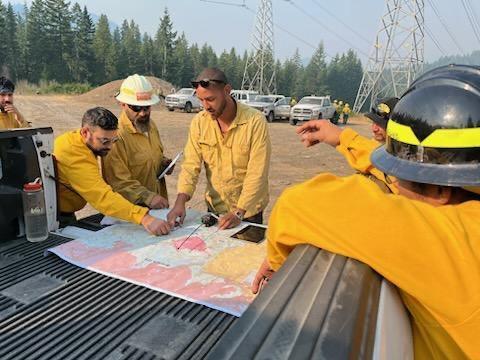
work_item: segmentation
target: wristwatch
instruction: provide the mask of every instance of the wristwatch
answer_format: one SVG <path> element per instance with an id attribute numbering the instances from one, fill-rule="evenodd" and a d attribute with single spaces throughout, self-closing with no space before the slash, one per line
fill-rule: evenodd
<path id="1" fill-rule="evenodd" d="M 241 221 L 243 221 L 244 217 L 244 214 L 240 211 L 238 210 L 234 212 L 234 215 Z"/>

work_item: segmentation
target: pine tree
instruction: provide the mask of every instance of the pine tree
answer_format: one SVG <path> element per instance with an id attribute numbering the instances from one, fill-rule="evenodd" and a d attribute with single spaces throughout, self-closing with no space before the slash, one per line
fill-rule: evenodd
<path id="1" fill-rule="evenodd" d="M 95 66 L 95 58 L 93 50 L 93 40 L 95 32 L 95 27 L 86 7 L 82 10 L 79 4 L 77 2 L 73 7 L 72 11 L 73 21 L 73 42 L 74 46 L 72 66 L 71 69 L 72 75 L 72 79 L 77 82 L 90 82 L 94 80 L 93 75 L 93 70 Z"/>
<path id="2" fill-rule="evenodd" d="M 45 36 L 46 40 L 45 45 L 47 60 L 45 65 L 48 79 L 55 80 L 59 82 L 66 82 L 71 79 L 70 70 L 74 63 L 73 49 L 73 35 L 71 25 L 72 15 L 69 8 L 69 3 L 64 0 L 45 0 Z"/>
<path id="3" fill-rule="evenodd" d="M 172 77 L 172 57 L 175 39 L 177 34 L 173 29 L 173 25 L 167 8 L 165 8 L 163 17 L 161 18 L 159 27 L 155 37 L 155 44 L 158 61 L 158 68 L 156 72 L 163 79 L 174 82 L 176 81 Z"/>
<path id="4" fill-rule="evenodd" d="M 17 34 L 17 20 L 12 5 L 9 3 L 5 12 L 4 24 L 5 24 L 4 34 L 1 37 L 4 48 L 4 62 L 3 60 L 4 67 L 3 72 L 12 79 L 16 79 L 18 71 L 18 58 L 19 48 Z"/>
<path id="5" fill-rule="evenodd" d="M 46 41 L 45 11 L 44 2 L 41 0 L 33 0 L 32 4 L 29 10 L 26 22 L 26 71 L 27 79 L 32 82 L 38 83 L 40 79 L 46 79 L 47 73 L 46 74 L 47 52 L 45 47 Z"/>
<path id="6" fill-rule="evenodd" d="M 175 45 L 174 52 L 172 57 L 173 61 L 173 66 L 172 66 L 174 78 L 175 79 L 174 83 L 178 85 L 183 87 L 190 86 L 190 82 L 194 77 L 193 65 L 192 60 L 190 57 L 188 43 L 184 33 L 182 33 L 180 37 L 176 40 Z"/>
<path id="7" fill-rule="evenodd" d="M 154 71 L 156 67 L 156 63 L 155 48 L 153 40 L 146 32 L 143 37 L 140 55 L 143 64 L 141 73 L 152 76 L 154 75 Z"/>
<path id="8" fill-rule="evenodd" d="M 139 29 L 137 24 L 133 20 L 129 23 L 125 20 L 122 24 L 121 31 L 122 47 L 126 61 L 127 68 L 125 69 L 128 75 L 142 72 L 142 62 L 140 57 L 141 45 L 141 37 Z"/>
<path id="9" fill-rule="evenodd" d="M 116 66 L 116 57 L 114 51 L 113 41 L 109 26 L 109 22 L 107 16 L 102 14 L 99 19 L 96 27 L 92 45 L 95 62 L 94 83 L 101 84 L 114 79 L 117 75 Z"/>
<path id="10" fill-rule="evenodd" d="M 304 93 L 309 94 L 325 95 L 329 92 L 326 81 L 327 71 L 327 65 L 325 59 L 325 55 L 323 43 L 321 43 L 316 50 L 313 55 L 309 63 L 305 69 L 303 77 Z"/>
<path id="11" fill-rule="evenodd" d="M 27 26 L 28 8 L 25 4 L 24 9 L 24 16 L 18 15 L 16 16 L 17 20 L 17 32 L 18 48 L 18 52 L 16 56 L 17 60 L 17 79 L 28 79 L 28 72 L 27 39 Z"/>

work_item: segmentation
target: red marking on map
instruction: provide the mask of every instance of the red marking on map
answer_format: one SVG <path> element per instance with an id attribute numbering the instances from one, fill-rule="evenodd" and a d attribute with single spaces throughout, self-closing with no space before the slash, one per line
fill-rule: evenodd
<path id="1" fill-rule="evenodd" d="M 191 236 L 191 237 L 187 239 L 187 237 L 175 240 L 174 245 L 177 250 L 186 250 L 193 251 L 193 250 L 201 252 L 205 252 L 207 248 L 205 241 L 201 238 L 197 236 Z"/>

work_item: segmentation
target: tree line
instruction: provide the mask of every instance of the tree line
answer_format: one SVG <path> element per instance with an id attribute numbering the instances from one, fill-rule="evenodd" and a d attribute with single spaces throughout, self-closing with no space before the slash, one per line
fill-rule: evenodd
<path id="1" fill-rule="evenodd" d="M 189 86 L 190 80 L 205 67 L 216 66 L 224 70 L 234 88 L 240 88 L 248 52 L 239 55 L 234 47 L 217 55 L 210 45 L 189 44 L 185 34 L 175 31 L 169 12 L 165 9 L 156 32 L 153 36 L 141 33 L 138 25 L 132 20 L 124 20 L 121 26 L 111 29 L 107 15 L 101 15 L 95 23 L 87 8 L 76 3 L 72 5 L 64 0 L 33 0 L 30 6 L 25 5 L 22 14 L 16 13 L 11 3 L 5 4 L 0 1 L 0 72 L 16 80 L 26 80 L 32 83 L 38 83 L 43 80 L 61 83 L 86 83 L 98 85 L 136 73 L 155 76 L 166 80 L 177 86 Z M 298 97 L 313 94 L 329 94 L 333 97 L 353 102 L 362 76 L 362 64 L 353 49 L 336 56 L 328 62 L 321 42 L 308 64 L 303 65 L 298 48 L 291 57 L 283 61 L 277 60 L 275 66 L 278 93 Z"/>

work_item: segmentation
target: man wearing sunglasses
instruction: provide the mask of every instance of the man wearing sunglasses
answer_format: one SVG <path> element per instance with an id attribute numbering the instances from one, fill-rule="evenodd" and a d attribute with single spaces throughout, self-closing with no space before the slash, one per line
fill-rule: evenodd
<path id="1" fill-rule="evenodd" d="M 178 220 L 182 222 L 185 216 L 185 205 L 190 199 L 195 191 L 202 165 L 204 164 L 207 180 L 206 200 L 209 211 L 222 215 L 218 226 L 222 229 L 236 227 L 242 220 L 259 223 L 263 222 L 263 211 L 268 203 L 268 176 L 271 148 L 267 125 L 264 115 L 257 110 L 235 101 L 230 95 L 231 87 L 222 71 L 215 68 L 206 68 L 192 84 L 204 109 L 192 119 L 187 144 L 184 151 L 184 160 L 178 182 L 178 195 L 174 206 L 167 218 L 171 226 Z"/>
<path id="2" fill-rule="evenodd" d="M 135 74 L 124 80 L 119 93 L 116 98 L 119 102 L 122 110 L 119 119 L 119 140 L 116 145 L 103 160 L 103 174 L 105 179 L 112 187 L 117 192 L 133 203 L 146 206 L 153 209 L 168 208 L 168 199 L 165 178 L 158 180 L 158 176 L 171 161 L 163 156 L 164 150 L 157 127 L 151 119 L 151 106 L 159 102 L 159 97 L 154 93 L 151 83 L 143 76 Z"/>
<path id="3" fill-rule="evenodd" d="M 108 109 L 97 107 L 87 111 L 82 118 L 82 126 L 80 130 L 68 132 L 56 138 L 54 146 L 54 154 L 57 164 L 59 189 L 60 221 L 62 227 L 75 220 L 74 212 L 83 208 L 88 202 L 97 210 L 103 214 L 138 224 L 142 224 L 147 231 L 156 235 L 167 234 L 170 230 L 168 223 L 148 215 L 148 208 L 135 205 L 113 190 L 103 179 L 98 164 L 98 157 L 105 157 L 118 139 L 117 135 L 118 119 Z"/>
<path id="4" fill-rule="evenodd" d="M 0 79 L 0 129 L 4 129 L 23 128 L 31 126 L 28 123 L 13 104 L 13 98 L 15 87 L 12 81 L 2 76 Z"/>

